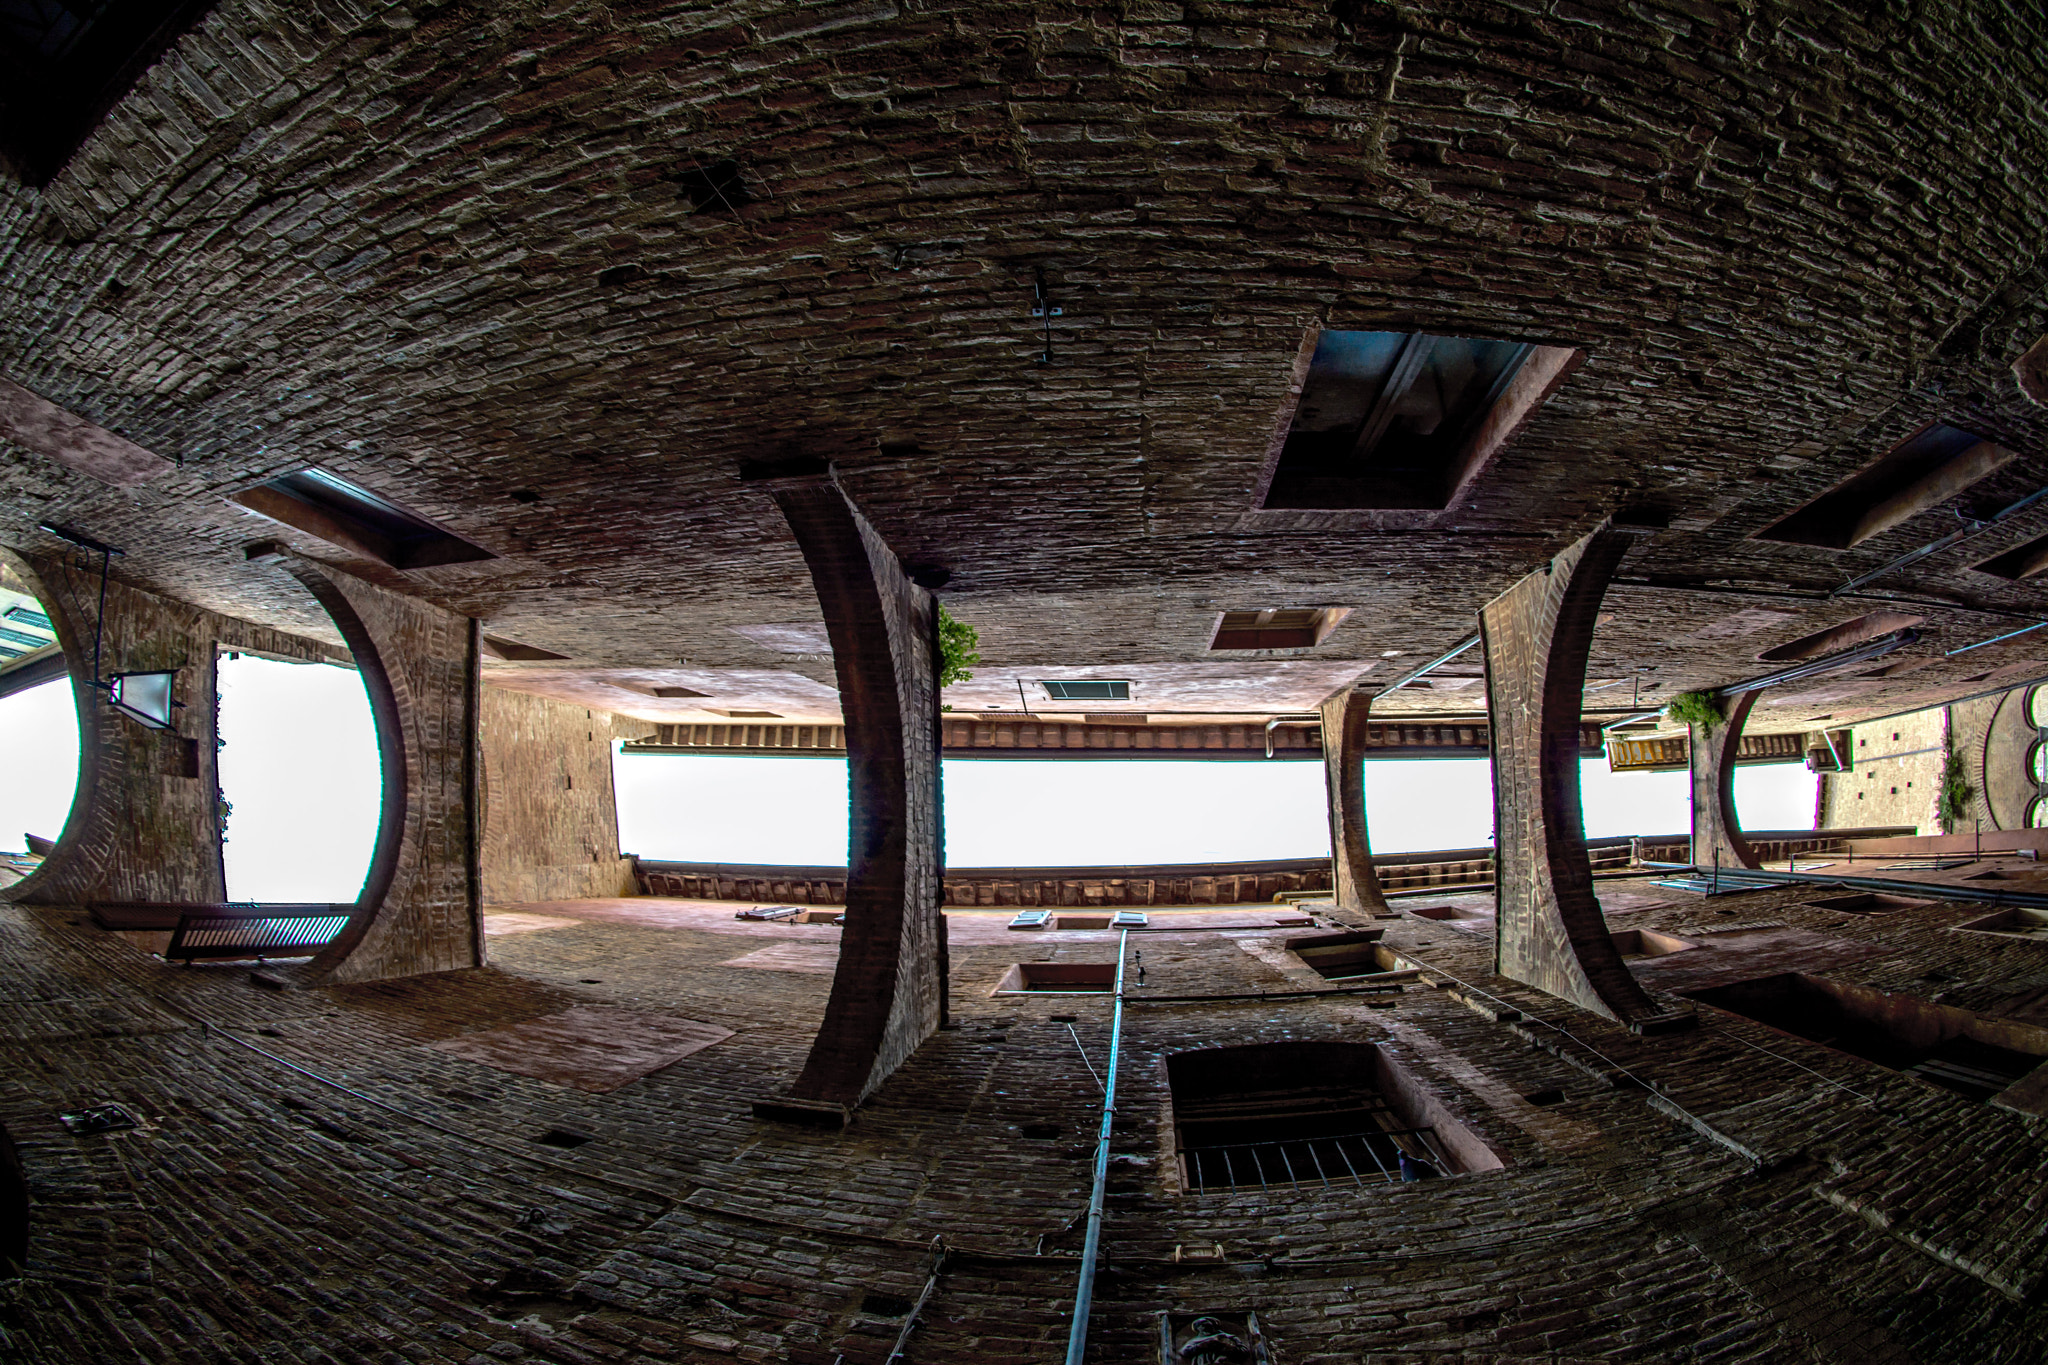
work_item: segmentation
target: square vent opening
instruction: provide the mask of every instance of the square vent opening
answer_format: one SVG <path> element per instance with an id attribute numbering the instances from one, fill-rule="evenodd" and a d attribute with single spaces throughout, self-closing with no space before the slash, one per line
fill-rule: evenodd
<path id="1" fill-rule="evenodd" d="M 1225 612 L 1220 620 L 1209 648 L 1213 650 L 1250 650 L 1312 647 L 1322 642 L 1350 613 L 1351 608 L 1282 608 L 1276 609 Z"/>
<path id="2" fill-rule="evenodd" d="M 1777 1030 L 1919 1078 L 1975 1100 L 1987 1100 L 2031 1074 L 2048 1054 L 2048 1030 L 2003 1019 L 1982 1017 L 1962 1009 L 1789 971 L 1768 977 L 1678 992 L 1695 1000 L 1743 1016 Z"/>

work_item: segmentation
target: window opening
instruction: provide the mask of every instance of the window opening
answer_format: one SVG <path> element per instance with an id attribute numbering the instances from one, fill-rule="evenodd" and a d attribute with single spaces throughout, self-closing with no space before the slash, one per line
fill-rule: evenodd
<path id="1" fill-rule="evenodd" d="M 2016 908 L 2002 910 L 1990 915 L 1952 926 L 1955 932 L 1989 934 L 2004 937 L 2048 941 L 2048 912 L 2027 908 Z"/>
<path id="2" fill-rule="evenodd" d="M 1991 558 L 1971 566 L 1976 571 L 2015 581 L 2033 578 L 2048 569 L 2048 536 L 2040 536 Z"/>
<path id="3" fill-rule="evenodd" d="M 35 871 L 63 831 L 75 799 L 79 762 L 79 732 L 74 688 L 48 613 L 25 580 L 0 563 L 0 619 L 13 624 L 8 633 L 25 639 L 0 639 L 0 768 L 7 776 L 0 784 L 0 888 L 15 883 Z"/>
<path id="4" fill-rule="evenodd" d="M 1114 990 L 1116 968 L 1114 963 L 1098 964 L 1068 963 L 1025 963 L 1013 965 L 990 993 L 996 995 L 1029 993 L 1038 994 L 1110 993 Z"/>
<path id="5" fill-rule="evenodd" d="M 1794 662 L 1818 657 L 1923 624 L 1926 618 L 1899 612 L 1883 611 L 1861 616 L 1762 652 L 1755 657 L 1762 662 Z"/>
<path id="6" fill-rule="evenodd" d="M 1890 913 L 1900 910 L 1925 907 L 1936 903 L 1932 900 L 1904 897 L 1886 893 L 1853 893 L 1804 902 L 1808 907 L 1861 915 L 1874 915 Z"/>
<path id="7" fill-rule="evenodd" d="M 345 903 L 359 898 L 374 848 L 384 792 L 375 725 L 361 677 L 355 670 L 322 663 L 296 663 L 230 651 L 218 658 L 219 785 L 224 880 L 230 901 L 270 903 Z"/>
<path id="8" fill-rule="evenodd" d="M 0 122 L 7 149 L 31 185 L 46 185 L 61 169 L 107 113 L 171 44 L 212 7 L 212 0 L 8 0 L 0 5 Z"/>
<path id="9" fill-rule="evenodd" d="M 1045 680 L 1040 683 L 1050 699 L 1068 701 L 1126 701 L 1130 699 L 1130 682 L 1121 680 Z"/>
<path id="10" fill-rule="evenodd" d="M 1977 1101 L 1989 1099 L 2032 1072 L 2048 1053 L 2048 1030 L 2000 1019 L 1986 1019 L 1965 1010 L 1797 973 L 1784 974 L 1680 992 L 1688 997 L 1743 1016 L 1784 1032 L 1919 1078 Z"/>
<path id="11" fill-rule="evenodd" d="M 1883 457 L 1843 483 L 1756 534 L 1756 539 L 1837 549 L 1850 548 L 1956 496 L 2016 458 L 2016 453 L 1987 441 L 1967 430 L 1934 422 L 1897 445 Z"/>
<path id="12" fill-rule="evenodd" d="M 412 570 L 492 559 L 494 555 L 387 498 L 326 471 L 309 467 L 271 480 L 233 496 L 233 501 L 266 517 L 397 569 Z"/>
<path id="13" fill-rule="evenodd" d="M 1307 1042 L 1257 1045 L 1180 1053 L 1166 1059 L 1182 1188 L 1195 1194 L 1247 1189 L 1363 1187 L 1400 1183 L 1502 1164 L 1467 1129 L 1442 1113 L 1371 1044 Z"/>
<path id="14" fill-rule="evenodd" d="M 1299 398 L 1261 506 L 1271 509 L 1442 509 L 1449 505 L 1561 377 L 1574 351 L 1516 342 L 1393 332 L 1325 331 L 1319 336 Z"/>
<path id="15" fill-rule="evenodd" d="M 1351 608 L 1285 608 L 1261 610 L 1224 612 L 1210 646 L 1212 650 L 1244 650 L 1312 647 L 1322 642 L 1350 613 Z"/>
<path id="16" fill-rule="evenodd" d="M 1400 969 L 1399 961 L 1391 951 L 1377 945 L 1383 930 L 1360 931 L 1296 937 L 1285 940 L 1286 949 L 1295 954 L 1307 966 L 1325 979 L 1339 980 L 1375 975 Z"/>

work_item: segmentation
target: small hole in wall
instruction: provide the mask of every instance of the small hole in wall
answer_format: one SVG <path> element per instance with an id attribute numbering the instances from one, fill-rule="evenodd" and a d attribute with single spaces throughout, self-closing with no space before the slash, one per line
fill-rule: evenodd
<path id="1" fill-rule="evenodd" d="M 1049 1140 L 1059 1138 L 1064 1130 L 1062 1125 L 1049 1123 L 1028 1123 L 1021 1126 L 1022 1137 L 1033 1140 Z"/>
<path id="2" fill-rule="evenodd" d="M 863 1296 L 860 1312 L 867 1315 L 888 1318 L 900 1318 L 906 1316 L 914 1306 L 911 1300 L 900 1296 L 870 1292 Z"/>
<path id="3" fill-rule="evenodd" d="M 1521 1097 L 1532 1105 L 1542 1107 L 1562 1103 L 1566 1097 L 1560 1088 L 1548 1088 L 1525 1094 Z"/>
<path id="4" fill-rule="evenodd" d="M 590 1135 L 559 1127 L 553 1127 L 533 1139 L 540 1144 L 558 1148 L 571 1149 L 579 1147 L 595 1140 Z"/>

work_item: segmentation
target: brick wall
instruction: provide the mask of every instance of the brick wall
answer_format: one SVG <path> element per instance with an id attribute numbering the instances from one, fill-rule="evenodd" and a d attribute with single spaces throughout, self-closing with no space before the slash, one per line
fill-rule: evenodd
<path id="1" fill-rule="evenodd" d="M 326 565 L 285 555 L 283 568 L 319 601 L 351 648 L 370 698 L 384 773 L 383 813 L 357 917 L 312 964 L 316 976 L 339 982 L 368 981 L 482 964 L 478 723 L 479 637 L 478 622 L 369 583 Z"/>
<path id="2" fill-rule="evenodd" d="M 111 579 L 107 591 L 100 667 L 103 676 L 125 671 L 177 670 L 173 696 L 180 702 L 171 731 L 152 731 L 109 709 L 103 692 L 88 687 L 99 598 L 99 567 L 62 558 L 10 559 L 50 615 L 70 667 L 80 731 L 81 771 L 72 809 L 52 857 L 33 875 L 0 891 L 0 899 L 57 903 L 105 901 L 221 901 L 225 895 L 219 838 L 215 661 L 218 648 L 244 648 L 297 659 L 347 661 L 346 651 L 197 608 Z"/>
<path id="3" fill-rule="evenodd" d="M 612 761 L 613 721 L 609 714 L 487 685 L 481 688 L 484 832 L 481 859 L 482 898 L 487 904 L 633 894 L 632 860 L 620 856 Z"/>
<path id="4" fill-rule="evenodd" d="M 1613 947 L 1591 881 L 1579 793 L 1577 741 L 1586 657 L 1608 580 L 1636 536 L 1602 526 L 1485 608 L 1481 618 L 1493 739 L 1498 911 L 1495 970 L 1610 1018 L 1648 1019 L 1664 1012 L 1639 987 Z"/>

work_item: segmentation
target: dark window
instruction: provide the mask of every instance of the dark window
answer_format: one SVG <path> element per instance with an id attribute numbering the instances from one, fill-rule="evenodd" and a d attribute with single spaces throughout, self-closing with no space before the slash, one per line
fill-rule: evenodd
<path id="1" fill-rule="evenodd" d="M 309 468 L 283 476 L 235 495 L 234 501 L 272 519 L 398 569 L 410 570 L 496 558 L 493 554 L 457 536 L 387 498 L 323 470 Z"/>
<path id="2" fill-rule="evenodd" d="M 1815 658 L 1923 624 L 1925 617 L 1896 612 L 1877 612 L 1853 619 L 1762 652 L 1755 657 L 1762 662 L 1792 662 Z"/>
<path id="3" fill-rule="evenodd" d="M 1992 558 L 1971 566 L 1977 571 L 2016 581 L 2031 578 L 2048 569 L 2048 536 L 2040 536 Z"/>
<path id="4" fill-rule="evenodd" d="M 482 652 L 488 657 L 510 661 L 535 661 L 558 660 L 568 657 L 557 653 L 486 633 L 482 638 Z"/>
<path id="5" fill-rule="evenodd" d="M 1427 1111 L 1434 1107 L 1369 1044 L 1306 1042 L 1256 1045 L 1180 1053 L 1167 1058 L 1182 1187 L 1192 1194 L 1251 1188 L 1379 1185 L 1467 1170 L 1457 1152 L 1485 1153 L 1477 1165 L 1500 1164 L 1462 1125 Z"/>
<path id="6" fill-rule="evenodd" d="M 1963 1009 L 1794 972 L 1680 993 L 1787 1033 L 1919 1078 L 1972 1099 L 1987 1100 L 2033 1071 L 2048 1053 L 2048 1030 L 2003 1019 L 1984 1019 Z"/>
<path id="7" fill-rule="evenodd" d="M 1289 938 L 1284 945 L 1307 966 L 1326 979 L 1339 980 L 1380 974 L 1397 968 L 1397 963 L 1391 951 L 1376 946 L 1384 930 L 1365 930 Z"/>
<path id="8" fill-rule="evenodd" d="M 1225 611 L 1210 646 L 1211 650 L 1300 648 L 1318 645 L 1349 613 L 1349 608 L 1289 608 L 1251 611 Z"/>
<path id="9" fill-rule="evenodd" d="M 1957 495 L 2015 458 L 2015 453 L 1958 428 L 1935 422 L 1919 431 L 1863 471 L 1757 534 L 1758 539 L 1839 549 L 1851 547 Z"/>
<path id="10" fill-rule="evenodd" d="M 28 182 L 41 186 L 53 178 L 102 119 L 174 41 L 212 7 L 207 0 L 0 0 L 0 121 L 7 150 Z"/>
<path id="11" fill-rule="evenodd" d="M 1515 342 L 1401 333 L 1329 331 L 1321 334 L 1262 506 L 1271 509 L 1441 509 L 1447 506 L 1561 376 L 1572 351 Z M 1515 384 L 1526 367 L 1530 383 Z"/>
<path id="12" fill-rule="evenodd" d="M 1130 685 L 1128 681 L 1096 680 L 1066 680 L 1062 681 L 1045 681 L 1041 683 L 1049 697 L 1055 700 L 1076 701 L 1129 701 Z"/>

